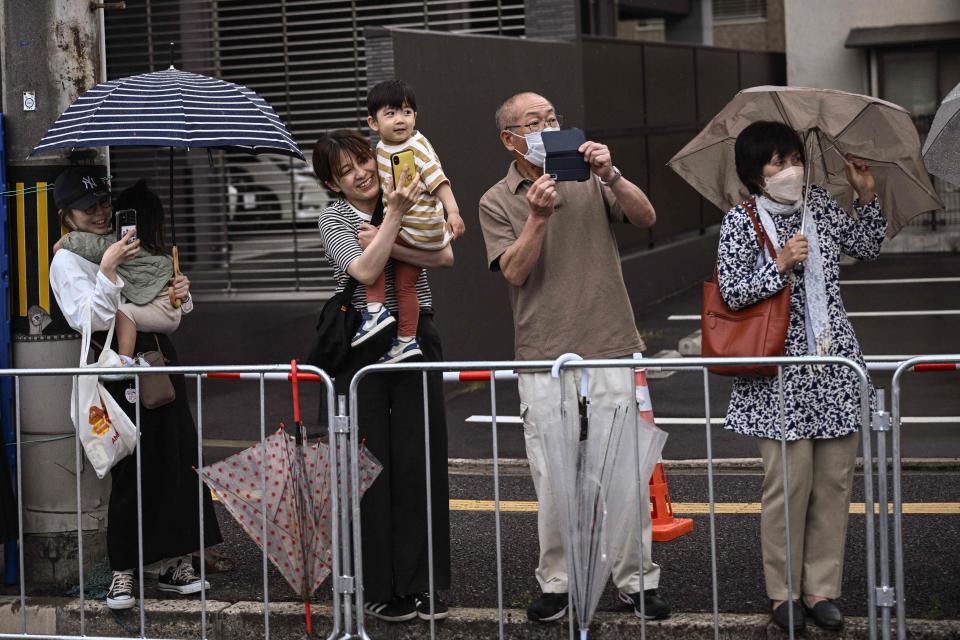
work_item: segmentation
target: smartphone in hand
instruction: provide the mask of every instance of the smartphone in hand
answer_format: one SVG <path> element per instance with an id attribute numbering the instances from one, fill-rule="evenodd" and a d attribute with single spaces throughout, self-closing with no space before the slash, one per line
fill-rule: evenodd
<path id="1" fill-rule="evenodd" d="M 405 149 L 403 151 L 392 153 L 390 157 L 394 188 L 405 187 L 409 185 L 413 180 L 417 179 L 417 172 L 413 149 Z M 403 172 L 406 167 L 406 173 Z"/>
<path id="2" fill-rule="evenodd" d="M 132 229 L 134 232 L 134 236 L 128 240 L 128 244 L 136 239 L 137 219 L 137 213 L 135 209 L 124 209 L 115 212 L 115 227 L 117 231 L 117 241 L 121 240 L 128 231 Z"/>

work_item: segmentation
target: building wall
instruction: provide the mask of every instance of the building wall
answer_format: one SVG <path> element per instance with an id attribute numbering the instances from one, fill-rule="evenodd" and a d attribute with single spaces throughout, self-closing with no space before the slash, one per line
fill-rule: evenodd
<path id="1" fill-rule="evenodd" d="M 866 51 L 859 49 L 845 49 L 844 44 L 851 28 L 873 27 L 960 21 L 960 3 L 955 0 L 912 0 L 905 2 L 888 0 L 784 0 L 787 62 L 787 80 L 790 85 L 823 87 L 862 93 L 870 93 Z"/>
<path id="2" fill-rule="evenodd" d="M 419 128 L 430 138 L 450 179 L 467 226 L 467 235 L 456 243 L 456 268 L 430 272 L 437 321 L 445 340 L 445 355 L 448 359 L 509 358 L 513 352 L 512 316 L 503 276 L 488 272 L 476 205 L 486 190 L 504 176 L 511 158 L 501 144 L 492 117 L 502 100 L 521 90 L 534 90 L 552 100 L 568 126 L 581 127 L 589 138 L 606 143 L 623 174 L 646 191 L 657 209 L 658 221 L 652 230 L 617 224 L 614 229 L 620 247 L 625 281 L 635 309 L 701 281 L 711 271 L 717 239 L 707 232 L 719 222 L 723 212 L 707 202 L 665 165 L 703 126 L 740 88 L 762 84 L 783 84 L 785 62 L 782 54 L 724 49 L 696 45 L 637 43 L 611 38 L 585 37 L 572 41 L 550 41 L 392 29 L 367 34 L 368 48 L 375 37 L 391 39 L 395 72 L 417 88 Z M 481 318 L 484 331 L 476 330 Z"/>
<path id="3" fill-rule="evenodd" d="M 713 46 L 734 49 L 767 51 L 783 53 L 785 49 L 784 8 L 784 0 L 767 0 L 767 18 L 725 19 L 714 18 L 713 27 Z M 617 22 L 617 37 L 625 39 L 660 42 L 667 40 L 662 20 L 648 20 L 624 19 Z"/>

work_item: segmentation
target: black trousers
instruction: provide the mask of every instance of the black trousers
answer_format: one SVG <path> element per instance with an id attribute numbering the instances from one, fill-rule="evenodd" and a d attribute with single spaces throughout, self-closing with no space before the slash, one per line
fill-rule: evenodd
<path id="1" fill-rule="evenodd" d="M 163 559 L 185 555 L 199 549 L 198 475 L 194 470 L 198 460 L 196 427 L 187 400 L 186 386 L 183 375 L 173 375 L 172 380 L 177 398 L 172 403 L 153 409 L 140 408 L 141 434 L 140 438 L 143 559 L 145 565 Z M 111 492 L 108 507 L 107 547 L 112 570 L 136 569 L 138 561 L 136 457 L 135 453 L 119 461 L 111 471 Z M 156 350 L 158 340 L 162 352 L 173 367 L 180 363 L 168 336 L 147 333 L 137 333 L 136 351 Z M 222 539 L 208 487 L 204 483 L 202 493 L 204 516 L 205 546 L 217 545 Z M 136 420 L 136 406 L 125 399 L 124 392 L 133 382 L 119 381 L 104 385 L 132 420 Z M 94 339 L 102 343 L 103 335 L 94 334 Z"/>
<path id="2" fill-rule="evenodd" d="M 383 466 L 381 473 L 362 498 L 360 506 L 363 554 L 363 580 L 366 601 L 385 601 L 393 597 L 428 591 L 429 583 L 423 392 L 422 373 L 384 373 L 365 376 L 358 389 L 358 417 L 360 438 Z M 435 590 L 447 590 L 450 585 L 450 554 L 447 432 L 441 373 L 428 374 L 428 394 L 433 554 Z M 421 310 L 417 337 L 427 361 L 443 361 L 442 348 L 431 310 Z M 353 373 L 371 360 L 371 354 L 361 354 L 336 377 L 337 393 L 347 393 Z"/>

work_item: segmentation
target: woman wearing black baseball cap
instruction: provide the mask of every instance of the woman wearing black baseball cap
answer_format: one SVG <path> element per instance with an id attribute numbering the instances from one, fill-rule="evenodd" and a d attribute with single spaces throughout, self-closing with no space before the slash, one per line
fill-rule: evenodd
<path id="1" fill-rule="evenodd" d="M 193 469 L 197 463 L 197 437 L 183 375 L 170 375 L 177 396 L 171 403 L 151 409 L 140 405 L 140 447 L 144 565 L 159 563 L 158 589 L 180 594 L 192 594 L 210 586 L 203 583 L 192 567 L 190 554 L 199 549 L 200 529 L 197 505 L 197 479 Z M 88 307 L 92 331 L 103 332 L 112 325 L 123 295 L 124 282 L 117 273 L 117 267 L 131 260 L 141 248 L 132 231 L 108 248 L 98 265 L 62 248 L 55 253 L 50 268 L 50 284 L 65 319 L 76 331 L 82 331 Z M 113 576 L 107 599 L 109 609 L 125 609 L 135 606 L 135 572 L 138 562 L 136 456 L 129 456 L 117 462 L 111 471 L 112 484 L 108 512 L 107 548 Z M 102 235 L 112 232 L 113 212 L 109 185 L 88 167 L 73 166 L 62 172 L 55 182 L 54 195 L 62 224 L 73 230 Z M 135 352 L 160 350 L 172 367 L 180 364 L 172 343 L 166 335 L 138 331 Z M 210 547 L 222 541 L 209 490 L 204 486 L 204 543 Z M 103 384 L 134 421 L 137 398 L 128 401 L 126 393 L 132 381 L 116 381 Z M 175 295 L 190 308 L 189 280 L 182 274 L 173 280 Z M 99 342 L 95 332 L 93 342 Z"/>

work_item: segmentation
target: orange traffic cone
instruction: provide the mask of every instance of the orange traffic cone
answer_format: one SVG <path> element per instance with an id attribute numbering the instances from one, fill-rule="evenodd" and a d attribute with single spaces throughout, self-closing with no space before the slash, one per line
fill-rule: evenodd
<path id="1" fill-rule="evenodd" d="M 692 519 L 674 517 L 665 471 L 662 462 L 657 463 L 650 480 L 650 493 L 653 536 L 653 541 L 662 542 L 671 540 L 693 531 L 694 524 Z M 651 400 L 644 368 L 635 370 L 635 391 L 638 408 L 641 418 L 655 424 Z"/>

